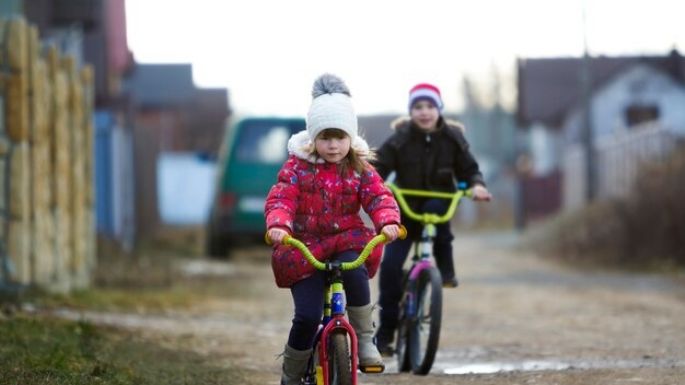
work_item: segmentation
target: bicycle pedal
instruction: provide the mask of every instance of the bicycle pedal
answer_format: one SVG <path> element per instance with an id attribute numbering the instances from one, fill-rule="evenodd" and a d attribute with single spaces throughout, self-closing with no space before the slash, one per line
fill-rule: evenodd
<path id="1" fill-rule="evenodd" d="M 385 366 L 383 365 L 368 365 L 366 366 L 359 366 L 359 369 L 364 373 L 368 373 L 372 374 L 376 373 L 380 373 L 384 372 Z"/>

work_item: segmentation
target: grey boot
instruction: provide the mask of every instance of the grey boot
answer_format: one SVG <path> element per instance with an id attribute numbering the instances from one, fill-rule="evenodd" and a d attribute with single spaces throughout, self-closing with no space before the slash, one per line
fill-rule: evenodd
<path id="1" fill-rule="evenodd" d="M 349 320 L 356 333 L 358 341 L 358 352 L 360 368 L 363 372 L 365 367 L 375 367 L 378 369 L 373 372 L 382 372 L 384 368 L 383 360 L 376 346 L 373 342 L 374 328 L 372 318 L 372 304 L 362 306 L 358 307 L 348 306 L 347 309 Z"/>
<path id="2" fill-rule="evenodd" d="M 294 349 L 287 345 L 286 345 L 283 353 L 284 361 L 283 359 L 281 385 L 300 385 L 305 372 L 308 361 L 312 351 L 312 349 L 308 349 L 303 351 Z"/>

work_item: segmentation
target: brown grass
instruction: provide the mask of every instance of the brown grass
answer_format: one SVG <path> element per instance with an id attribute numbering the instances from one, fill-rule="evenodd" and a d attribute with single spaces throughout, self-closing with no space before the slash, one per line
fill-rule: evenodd
<path id="1" fill-rule="evenodd" d="M 545 224 L 546 230 L 534 243 L 545 250 L 546 254 L 554 255 L 574 264 L 617 266 L 628 268 L 669 268 L 673 266 L 685 267 L 685 148 L 682 148 L 666 162 L 659 164 L 647 164 L 641 170 L 633 191 L 624 199 L 597 202 L 578 212 L 556 218 L 550 223 Z"/>

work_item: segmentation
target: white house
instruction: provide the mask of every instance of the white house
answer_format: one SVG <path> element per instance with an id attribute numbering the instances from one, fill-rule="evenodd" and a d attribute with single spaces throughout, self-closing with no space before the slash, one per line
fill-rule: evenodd
<path id="1" fill-rule="evenodd" d="M 591 125 L 595 139 L 614 134 L 621 134 L 641 126 L 647 122 L 657 122 L 666 129 L 680 135 L 685 135 L 685 85 L 661 70 L 650 65 L 639 63 L 625 69 L 619 73 L 605 85 L 594 92 L 591 98 Z M 574 143 L 581 140 L 583 125 L 583 110 L 575 106 L 569 113 L 562 125 L 562 131 L 565 143 Z"/>
<path id="2" fill-rule="evenodd" d="M 583 141 L 585 124 L 582 82 L 582 67 L 587 63 L 590 76 L 590 124 L 595 151 L 594 168 L 597 177 L 596 196 L 602 197 L 619 195 L 632 185 L 640 161 L 663 157 L 674 147 L 674 143 L 685 136 L 685 59 L 674 49 L 666 56 L 592 57 L 585 64 L 582 58 L 521 59 L 518 63 L 518 94 L 517 117 L 519 128 L 528 134 L 528 154 L 532 161 L 532 175 L 527 176 L 525 183 L 554 176 L 554 183 L 544 183 L 551 190 L 540 196 L 544 199 L 557 200 L 559 207 L 547 204 L 544 209 L 552 212 L 562 208 L 571 209 L 582 206 L 585 202 L 587 177 Z M 538 197 L 524 201 L 537 201 Z"/>

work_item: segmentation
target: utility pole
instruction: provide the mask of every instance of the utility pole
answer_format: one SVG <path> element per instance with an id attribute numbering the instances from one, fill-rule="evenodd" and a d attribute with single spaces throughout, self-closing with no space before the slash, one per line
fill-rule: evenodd
<path id="1" fill-rule="evenodd" d="M 586 172 L 586 202 L 590 203 L 596 198 L 596 157 L 594 145 L 594 137 L 592 119 L 591 97 L 592 81 L 590 63 L 591 59 L 588 50 L 586 24 L 586 5 L 583 1 L 582 9 L 584 54 L 581 65 L 580 78 L 583 118 L 582 142 L 585 150 Z"/>

